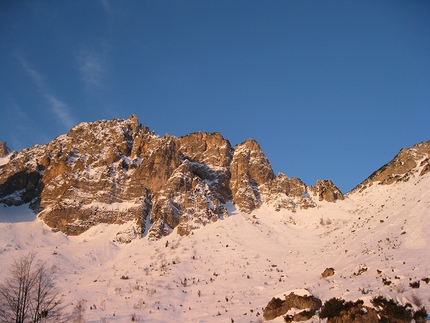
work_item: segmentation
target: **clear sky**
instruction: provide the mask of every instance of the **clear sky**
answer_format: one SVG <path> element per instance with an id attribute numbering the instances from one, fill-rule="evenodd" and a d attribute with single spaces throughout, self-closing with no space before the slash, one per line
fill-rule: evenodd
<path id="1" fill-rule="evenodd" d="M 6 141 L 10 148 L 16 150 L 47 142 L 64 133 L 77 123 L 101 119 L 126 118 L 134 114 L 159 135 L 169 134 L 180 136 L 196 131 L 219 132 L 234 145 L 252 137 L 259 142 L 275 171 L 300 178 L 308 185 L 314 185 L 317 179 L 332 179 L 344 192 L 348 191 L 393 157 L 400 149 L 430 139 L 430 1 L 410 0 L 269 1 L 239 0 L 154 1 L 135 0 L 123 1 L 105 0 L 19 1 L 0 1 L 0 141 Z"/>

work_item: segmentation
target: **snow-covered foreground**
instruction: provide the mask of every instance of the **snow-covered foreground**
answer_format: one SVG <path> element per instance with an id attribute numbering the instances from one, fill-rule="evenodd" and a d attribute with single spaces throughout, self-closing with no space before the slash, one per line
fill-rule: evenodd
<path id="1" fill-rule="evenodd" d="M 306 290 L 325 301 L 333 297 L 341 297 L 347 300 L 363 299 L 368 306 L 371 298 L 377 295 L 389 296 L 400 302 L 411 302 L 412 295 L 421 298 L 424 306 L 430 307 L 430 286 L 420 279 L 430 276 L 429 242 L 430 238 L 428 223 L 430 212 L 430 177 L 428 173 L 425 177 L 414 177 L 407 182 L 388 186 L 374 185 L 360 193 L 355 193 L 336 203 L 320 202 L 317 208 L 293 212 L 287 211 L 276 212 L 264 206 L 250 215 L 241 213 L 229 205 L 230 217 L 194 231 L 192 235 L 181 237 L 174 233 L 156 242 L 151 242 L 147 238 L 137 239 L 128 244 L 116 244 L 112 242 L 117 232 L 126 229 L 128 225 L 99 225 L 77 237 L 68 237 L 59 232 L 54 233 L 38 219 L 32 218 L 25 209 L 20 208 L 21 222 L 9 214 L 17 209 L 0 207 L 0 277 L 4 277 L 13 259 L 33 251 L 37 251 L 37 258 L 48 263 L 56 277 L 57 284 L 69 313 L 80 298 L 86 301 L 86 322 L 131 322 L 133 317 L 135 321 L 150 322 L 256 322 L 262 322 L 263 309 L 272 297 L 295 289 Z M 335 268 L 335 276 L 321 279 L 321 274 L 327 266 Z M 420 288 L 411 288 L 410 283 L 420 281 Z M 272 322 L 283 322 L 282 317 Z"/>

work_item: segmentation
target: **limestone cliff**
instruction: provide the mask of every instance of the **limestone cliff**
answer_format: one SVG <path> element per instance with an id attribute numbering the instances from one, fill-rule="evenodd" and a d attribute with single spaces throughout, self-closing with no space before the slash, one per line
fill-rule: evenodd
<path id="1" fill-rule="evenodd" d="M 342 198 L 342 193 L 330 182 L 317 182 L 316 188 L 307 187 L 300 179 L 288 177 L 281 173 L 275 176 L 268 160 L 257 142 L 249 139 L 233 148 L 220 133 L 193 133 L 179 138 L 167 135 L 161 137 L 140 124 L 135 115 L 126 120 L 118 119 L 82 123 L 72 128 L 69 133 L 58 137 L 46 144 L 11 153 L 4 143 L 2 156 L 9 155 L 8 160 L 0 165 L 0 203 L 10 206 L 28 203 L 41 219 L 54 230 L 59 230 L 69 235 L 77 235 L 99 223 L 123 223 L 132 221 L 131 236 L 139 237 L 146 233 L 154 240 L 168 234 L 176 228 L 179 234 L 185 235 L 197 228 L 229 215 L 225 203 L 233 202 L 241 211 L 249 213 L 264 203 L 274 206 L 277 210 L 315 207 L 316 203 L 313 198 L 335 201 Z M 120 235 L 118 241 L 130 241 Z"/>

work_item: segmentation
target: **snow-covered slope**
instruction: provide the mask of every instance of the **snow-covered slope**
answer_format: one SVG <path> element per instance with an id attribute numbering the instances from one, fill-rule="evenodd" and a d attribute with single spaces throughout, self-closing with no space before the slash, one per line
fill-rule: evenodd
<path id="1" fill-rule="evenodd" d="M 23 215 L 22 222 L 10 222 L 8 215 L 15 207 L 0 207 L 0 277 L 4 277 L 13 259 L 34 250 L 38 259 L 45 261 L 51 266 L 68 311 L 81 299 L 85 300 L 87 322 L 129 322 L 133 319 L 148 322 L 262 322 L 263 309 L 271 298 L 295 289 L 306 290 L 325 301 L 333 297 L 341 297 L 347 300 L 363 299 L 370 306 L 370 298 L 378 295 L 390 296 L 403 304 L 418 296 L 428 308 L 430 304 L 430 286 L 420 279 L 430 277 L 430 262 L 429 257 L 430 233 L 427 225 L 430 211 L 430 173 L 420 175 L 416 172 L 411 174 L 408 181 L 401 181 L 385 185 L 374 183 L 363 190 L 346 195 L 345 200 L 334 203 L 319 201 L 316 207 L 291 211 L 284 209 L 277 211 L 265 205 L 249 214 L 240 212 L 233 204 L 227 205 L 230 216 L 194 231 L 189 236 L 180 236 L 175 232 L 157 241 L 152 241 L 146 236 L 126 244 L 113 243 L 117 232 L 127 230 L 132 224 L 99 224 L 80 235 L 67 237 L 61 232 L 54 233 L 40 220 Z M 322 279 L 321 274 L 327 266 L 335 269 L 335 275 Z M 420 288 L 412 288 L 409 284 L 420 281 Z M 282 317 L 273 322 L 283 322 Z"/>

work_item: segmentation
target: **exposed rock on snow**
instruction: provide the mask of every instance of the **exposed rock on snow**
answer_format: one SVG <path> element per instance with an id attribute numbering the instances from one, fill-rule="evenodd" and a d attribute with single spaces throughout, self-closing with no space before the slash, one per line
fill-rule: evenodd
<path id="1" fill-rule="evenodd" d="M 339 188 L 336 187 L 331 180 L 317 180 L 317 182 L 315 186 L 313 186 L 309 187 L 310 191 L 311 191 L 316 195 L 318 196 L 320 201 L 324 200 L 330 202 L 334 202 L 337 200 L 343 200 L 344 198 L 343 194 L 342 193 Z"/>
<path id="2" fill-rule="evenodd" d="M 284 300 L 274 297 L 268 304 L 264 310 L 263 316 L 265 320 L 272 320 L 280 316 L 285 314 L 293 308 L 306 311 L 301 312 L 294 315 L 295 318 L 291 318 L 295 321 L 299 321 L 305 318 L 304 320 L 307 320 L 313 316 L 317 310 L 321 308 L 322 304 L 321 300 L 311 295 L 298 295 L 293 292 L 289 293 L 291 294 L 286 295 Z"/>
<path id="3" fill-rule="evenodd" d="M 417 173 L 421 176 L 430 171 L 430 165 L 429 161 L 430 155 L 430 141 L 426 141 L 415 145 L 407 149 L 403 148 L 390 162 L 380 168 L 372 174 L 365 180 L 352 190 L 351 192 L 362 191 L 375 183 L 387 185 L 397 182 L 404 182 L 408 181 L 412 174 Z"/>
<path id="4" fill-rule="evenodd" d="M 335 272 L 334 268 L 333 268 L 329 267 L 331 268 L 326 268 L 322 274 L 320 275 L 324 278 L 332 276 L 336 273 Z"/>
<path id="5" fill-rule="evenodd" d="M 296 178 L 289 179 L 287 175 L 280 173 L 272 180 L 267 182 L 260 189 L 263 202 L 273 206 L 278 211 L 282 209 L 287 209 L 294 212 L 298 209 L 305 209 L 315 207 L 316 205 L 311 196 L 309 189 L 300 179 Z"/>

